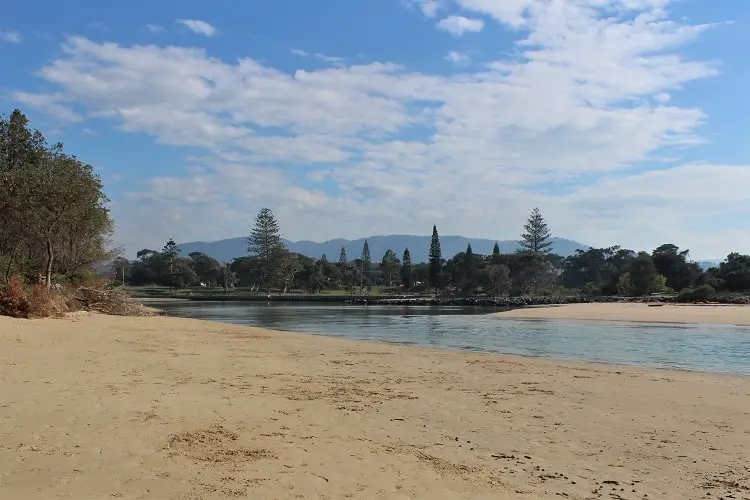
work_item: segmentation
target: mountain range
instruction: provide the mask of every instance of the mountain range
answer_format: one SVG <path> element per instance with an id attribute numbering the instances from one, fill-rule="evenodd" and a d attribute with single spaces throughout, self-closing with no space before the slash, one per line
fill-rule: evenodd
<path id="1" fill-rule="evenodd" d="M 353 240 L 337 239 L 321 242 L 283 240 L 290 251 L 314 258 L 321 258 L 324 254 L 329 261 L 338 262 L 341 247 L 345 248 L 348 259 L 352 260 L 361 256 L 364 243 L 367 239 L 373 263 L 378 262 L 388 249 L 392 249 L 400 259 L 404 250 L 408 246 L 413 263 L 425 262 L 428 258 L 431 236 L 401 235 L 383 235 Z M 186 256 L 193 252 L 202 252 L 218 260 L 227 262 L 239 257 L 247 255 L 247 239 L 242 237 L 209 242 L 196 241 L 178 244 L 182 255 Z M 477 254 L 491 254 L 496 240 L 447 235 L 440 237 L 441 248 L 444 259 L 466 250 L 467 244 L 471 244 L 473 252 Z M 555 237 L 551 239 L 553 252 L 563 256 L 573 255 L 577 249 L 587 250 L 588 246 L 568 239 Z M 518 242 L 511 240 L 497 241 L 501 253 L 510 253 L 518 250 Z"/>

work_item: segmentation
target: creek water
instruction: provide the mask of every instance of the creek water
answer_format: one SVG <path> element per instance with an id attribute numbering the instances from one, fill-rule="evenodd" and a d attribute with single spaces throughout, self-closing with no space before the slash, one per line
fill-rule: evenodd
<path id="1" fill-rule="evenodd" d="M 505 319 L 490 314 L 493 310 L 474 308 L 414 306 L 363 306 L 322 304 L 173 301 L 152 304 L 173 316 L 200 319 L 336 337 L 490 353 L 522 355 L 566 360 L 750 375 L 750 327 L 721 325 Z"/>

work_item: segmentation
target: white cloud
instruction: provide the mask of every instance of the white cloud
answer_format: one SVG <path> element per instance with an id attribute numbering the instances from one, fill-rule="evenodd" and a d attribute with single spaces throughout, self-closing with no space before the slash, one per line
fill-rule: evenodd
<path id="1" fill-rule="evenodd" d="M 472 19 L 461 16 L 457 16 L 449 16 L 441 20 L 437 24 L 438 28 L 455 36 L 461 36 L 466 33 L 473 32 L 473 33 L 480 32 L 484 27 L 484 21 L 480 19 Z"/>
<path id="2" fill-rule="evenodd" d="M 718 74 L 713 64 L 685 59 L 675 50 L 703 33 L 705 26 L 688 26 L 669 19 L 662 11 L 667 0 L 580 0 L 570 3 L 541 0 L 458 0 L 466 11 L 487 15 L 506 26 L 518 27 L 518 54 L 454 76 L 422 73 L 385 62 L 286 73 L 253 59 L 225 62 L 196 48 L 118 45 L 74 37 L 65 42 L 63 55 L 38 73 L 55 92 L 51 94 L 18 93 L 16 98 L 38 108 L 112 121 L 126 131 L 150 133 L 161 144 L 201 148 L 206 154 L 186 162 L 184 176 L 154 178 L 115 206 L 119 238 L 133 248 L 158 244 L 168 235 L 182 240 L 220 238 L 246 233 L 258 208 L 273 207 L 288 237 L 316 239 L 406 232 L 426 234 L 435 222 L 442 233 L 514 239 L 530 208 L 539 205 L 556 234 L 596 245 L 622 244 L 648 250 L 667 240 L 692 249 L 695 256 L 714 257 L 737 245 L 712 237 L 733 234 L 734 227 L 719 230 L 692 224 L 698 218 L 718 220 L 740 206 L 741 186 L 747 186 L 750 167 L 692 164 L 642 173 L 643 168 L 664 169 L 665 163 L 638 164 L 674 152 L 663 148 L 693 143 L 706 116 L 700 109 L 668 105 L 662 94 L 677 93 L 686 82 Z"/>
<path id="3" fill-rule="evenodd" d="M 19 31 L 6 31 L 0 30 L 0 40 L 3 41 L 14 44 L 20 44 L 22 41 L 22 37 Z"/>
<path id="4" fill-rule="evenodd" d="M 336 56 L 330 56 L 325 54 L 319 53 L 311 53 L 307 51 L 299 49 L 291 49 L 290 52 L 294 55 L 301 57 L 313 57 L 318 59 L 328 64 L 336 66 L 343 66 L 344 58 Z"/>
<path id="5" fill-rule="evenodd" d="M 150 24 L 146 26 L 148 30 L 153 33 L 159 33 L 164 31 L 163 27 L 159 25 Z"/>
<path id="6" fill-rule="evenodd" d="M 413 5 L 415 5 L 420 8 L 420 9 L 425 16 L 432 18 L 436 16 L 438 12 L 441 8 L 441 1 L 437 0 L 407 0 Z"/>
<path id="7" fill-rule="evenodd" d="M 195 33 L 208 37 L 213 37 L 216 33 L 216 28 L 210 24 L 201 20 L 179 19 L 176 22 L 185 26 L 189 29 Z"/>
<path id="8" fill-rule="evenodd" d="M 455 51 L 450 51 L 445 57 L 445 59 L 457 65 L 461 65 L 470 63 L 471 58 L 467 53 Z"/>

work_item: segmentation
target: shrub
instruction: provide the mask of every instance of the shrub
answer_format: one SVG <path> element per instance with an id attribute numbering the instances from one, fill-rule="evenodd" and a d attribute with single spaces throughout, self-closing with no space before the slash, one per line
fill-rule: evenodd
<path id="1" fill-rule="evenodd" d="M 710 285 L 706 284 L 693 289 L 687 288 L 680 291 L 678 296 L 678 300 L 683 301 L 704 301 L 708 300 L 716 295 L 716 290 Z"/>
<path id="2" fill-rule="evenodd" d="M 45 285 L 36 284 L 31 287 L 31 291 L 27 294 L 27 298 L 29 305 L 29 317 L 35 317 L 42 318 L 51 316 L 61 313 L 60 309 L 56 306 L 54 298 L 51 292 Z"/>
<path id="3" fill-rule="evenodd" d="M 651 289 L 651 293 L 666 293 L 668 288 L 666 282 L 667 284 L 667 280 L 662 274 L 658 274 L 652 279 Z"/>
<path id="4" fill-rule="evenodd" d="M 632 283 L 631 276 L 629 272 L 624 272 L 619 278 L 617 282 L 617 291 L 619 295 L 624 296 L 633 296 L 635 293 L 635 289 Z"/>
<path id="5" fill-rule="evenodd" d="M 15 317 L 25 318 L 29 317 L 30 306 L 23 288 L 23 284 L 20 277 L 14 275 L 8 281 L 0 290 L 0 315 Z"/>
<path id="6" fill-rule="evenodd" d="M 62 296 L 58 297 L 54 294 L 44 285 L 36 284 L 30 287 L 25 285 L 19 276 L 13 276 L 0 290 L 0 315 L 22 318 L 42 318 L 60 314 L 68 309 Z"/>

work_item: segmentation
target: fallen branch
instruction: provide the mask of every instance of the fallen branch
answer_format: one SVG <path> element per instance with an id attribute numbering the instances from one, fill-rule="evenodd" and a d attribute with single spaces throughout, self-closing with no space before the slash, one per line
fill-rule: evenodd
<path id="1" fill-rule="evenodd" d="M 79 287 L 73 294 L 74 299 L 82 303 L 84 308 L 88 310 L 110 315 L 127 316 L 150 316 L 162 314 L 162 311 L 152 308 L 147 307 L 140 303 L 134 300 L 123 291 L 121 287 L 110 289 L 101 289 L 86 287 Z"/>

